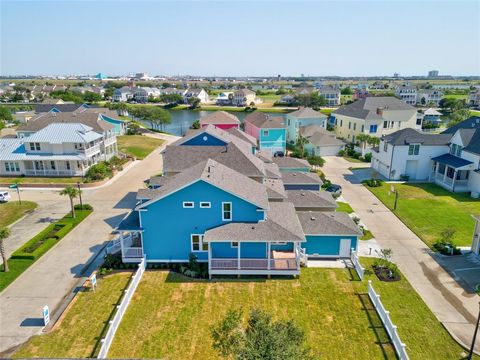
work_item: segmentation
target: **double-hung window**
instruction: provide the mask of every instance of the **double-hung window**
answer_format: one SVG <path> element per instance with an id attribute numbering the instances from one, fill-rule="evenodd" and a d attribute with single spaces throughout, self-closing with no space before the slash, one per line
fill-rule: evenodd
<path id="1" fill-rule="evenodd" d="M 208 251 L 208 243 L 203 242 L 204 236 L 205 235 L 197 234 L 191 234 L 191 248 L 192 252 L 203 251 Z"/>
<path id="2" fill-rule="evenodd" d="M 222 220 L 225 221 L 232 221 L 232 203 L 230 202 L 222 202 Z"/>
<path id="3" fill-rule="evenodd" d="M 409 145 L 408 155 L 419 155 L 419 149 L 420 145 L 418 144 L 414 144 L 416 145 Z"/>
<path id="4" fill-rule="evenodd" d="M 30 144 L 30 150 L 34 151 L 38 151 L 42 148 L 40 148 L 40 143 L 36 143 L 32 142 L 28 144 Z"/>

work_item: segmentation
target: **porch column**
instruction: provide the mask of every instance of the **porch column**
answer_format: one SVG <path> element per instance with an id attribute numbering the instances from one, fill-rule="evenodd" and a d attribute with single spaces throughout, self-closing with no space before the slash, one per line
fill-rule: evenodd
<path id="1" fill-rule="evenodd" d="M 123 240 L 123 233 L 120 234 L 120 240 L 121 248 L 122 260 L 124 256 Z"/>
<path id="2" fill-rule="evenodd" d="M 452 192 L 454 192 L 455 188 L 455 184 L 457 175 L 457 171 L 459 170 L 455 169 L 454 172 L 452 183 Z"/>
<path id="3" fill-rule="evenodd" d="M 269 241 L 267 244 L 267 269 L 270 270 L 271 268 L 271 244 Z"/>
<path id="4" fill-rule="evenodd" d="M 41 163 L 42 161 L 42 167 L 44 176 L 46 176 L 46 168 L 45 163 L 42 159 Z"/>
<path id="5" fill-rule="evenodd" d="M 213 244 L 209 243 L 208 246 L 208 267 L 209 279 L 213 278 L 212 277 L 211 272 L 211 256 L 212 258 L 211 245 Z"/>
<path id="6" fill-rule="evenodd" d="M 240 264 L 241 254 L 241 242 L 238 242 L 237 253 L 237 270 L 240 270 L 241 268 Z"/>
<path id="7" fill-rule="evenodd" d="M 444 174 L 443 179 L 443 183 L 447 182 L 446 181 L 447 174 L 448 170 L 448 166 L 446 164 L 445 166 L 445 170 L 443 176 Z"/>
<path id="8" fill-rule="evenodd" d="M 59 170 L 58 164 L 56 159 L 54 162 L 55 169 L 57 173 L 57 175 L 60 175 Z"/>
<path id="9" fill-rule="evenodd" d="M 296 252 L 295 250 L 296 258 L 297 270 L 300 270 L 300 244 L 301 243 L 297 242 L 295 244 Z"/>

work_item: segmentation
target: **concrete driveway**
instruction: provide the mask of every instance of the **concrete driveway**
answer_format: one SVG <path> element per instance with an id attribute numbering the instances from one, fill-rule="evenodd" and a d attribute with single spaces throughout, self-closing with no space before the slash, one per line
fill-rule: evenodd
<path id="1" fill-rule="evenodd" d="M 459 272 L 454 273 L 455 278 L 438 262 L 436 257 L 426 245 L 368 190 L 362 185 L 360 180 L 362 176 L 354 173 L 347 169 L 353 165 L 340 157 L 327 157 L 323 170 L 329 180 L 343 187 L 343 196 L 350 204 L 355 212 L 372 232 L 381 247 L 393 249 L 393 259 L 406 277 L 428 306 L 455 339 L 466 347 L 470 346 L 473 336 L 475 320 L 478 314 L 480 297 L 471 291 L 466 291 L 462 283 L 456 280 Z M 473 273 L 473 277 L 480 279 L 480 270 L 470 269 Z M 480 353 L 480 338 L 477 338 L 475 350 Z"/>
<path id="2" fill-rule="evenodd" d="M 83 193 L 84 202 L 91 204 L 94 208 L 94 212 L 73 230 L 52 249 L 41 258 L 0 294 L 0 353 L 22 343 L 42 330 L 41 308 L 47 304 L 53 314 L 64 298 L 71 294 L 79 280 L 90 273 L 84 271 L 87 263 L 102 258 L 97 256 L 111 236 L 111 232 L 135 204 L 135 191 L 143 186 L 143 181 L 153 175 L 162 171 L 162 160 L 160 154 L 166 144 L 162 147 L 157 149 L 142 161 L 138 162 L 126 172 L 106 185 L 96 189 L 86 189 Z M 66 198 L 56 198 L 56 191 L 23 190 L 22 196 L 26 200 L 32 200 L 41 203 L 48 201 L 58 201 L 58 206 L 68 208 L 69 204 Z M 166 139 L 168 143 L 175 141 L 177 137 L 166 137 L 162 135 L 157 135 Z"/>

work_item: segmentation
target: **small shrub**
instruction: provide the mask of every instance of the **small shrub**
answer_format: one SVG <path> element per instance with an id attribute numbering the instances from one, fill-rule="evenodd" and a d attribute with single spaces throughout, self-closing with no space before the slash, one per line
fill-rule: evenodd
<path id="1" fill-rule="evenodd" d="M 409 177 L 410 177 L 409 175 L 401 174 L 400 176 L 400 180 L 403 181 L 409 181 Z"/>
<path id="2" fill-rule="evenodd" d="M 370 153 L 368 153 L 363 156 L 363 161 L 367 162 L 371 162 L 372 158 L 372 154 Z"/>
<path id="3" fill-rule="evenodd" d="M 123 265 L 121 257 L 121 254 L 117 253 L 119 254 L 107 254 L 104 259 L 103 267 L 104 267 L 108 269 L 117 269 L 122 268 L 121 265 Z"/>
<path id="4" fill-rule="evenodd" d="M 93 207 L 91 205 L 87 204 L 83 204 L 82 208 L 80 205 L 81 204 L 76 204 L 74 207 L 75 210 L 93 210 Z"/>
<path id="5" fill-rule="evenodd" d="M 88 169 L 86 174 L 85 177 L 88 181 L 99 181 L 112 176 L 112 172 L 107 163 L 105 162 L 101 162 L 92 166 Z"/>
<path id="6" fill-rule="evenodd" d="M 382 185 L 382 181 L 381 180 L 372 178 L 372 179 L 365 180 L 361 183 L 365 184 L 370 187 L 380 187 Z"/>

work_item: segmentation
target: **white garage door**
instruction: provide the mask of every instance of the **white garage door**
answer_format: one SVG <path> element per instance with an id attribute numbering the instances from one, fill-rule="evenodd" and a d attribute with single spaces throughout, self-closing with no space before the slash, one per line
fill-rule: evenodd
<path id="1" fill-rule="evenodd" d="M 336 156 L 341 149 L 341 147 L 337 146 L 324 146 L 317 148 L 319 155 L 320 156 Z"/>

